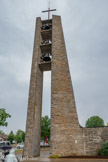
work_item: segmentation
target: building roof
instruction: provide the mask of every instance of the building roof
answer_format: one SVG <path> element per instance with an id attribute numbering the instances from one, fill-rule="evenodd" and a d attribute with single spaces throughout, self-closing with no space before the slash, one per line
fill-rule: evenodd
<path id="1" fill-rule="evenodd" d="M 0 137 L 4 139 L 5 140 L 8 138 L 8 137 L 9 136 L 0 134 Z"/>

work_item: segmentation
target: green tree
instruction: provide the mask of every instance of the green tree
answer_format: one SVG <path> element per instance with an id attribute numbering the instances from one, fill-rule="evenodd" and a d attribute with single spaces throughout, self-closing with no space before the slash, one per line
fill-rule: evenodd
<path id="1" fill-rule="evenodd" d="M 94 127 L 103 127 L 104 126 L 104 122 L 103 119 L 98 116 L 93 116 L 89 118 L 86 122 L 86 123 L 85 127 L 89 128 Z"/>
<path id="2" fill-rule="evenodd" d="M 15 138 L 17 143 L 21 143 L 22 141 L 22 137 L 20 135 L 16 135 L 16 137 Z"/>
<path id="3" fill-rule="evenodd" d="M 0 126 L 7 126 L 9 124 L 6 122 L 7 118 L 10 118 L 12 116 L 9 114 L 5 112 L 7 111 L 3 108 L 0 108 Z"/>
<path id="4" fill-rule="evenodd" d="M 25 138 L 25 132 L 19 129 L 16 133 L 16 137 L 15 138 L 17 142 L 17 143 L 24 142 Z"/>
<path id="5" fill-rule="evenodd" d="M 25 132 L 23 130 L 22 135 L 22 140 L 24 143 L 25 139 Z"/>
<path id="6" fill-rule="evenodd" d="M 0 130 L 0 134 L 3 135 L 4 135 L 6 134 L 2 131 L 4 130 Z"/>
<path id="7" fill-rule="evenodd" d="M 10 143 L 12 144 L 15 139 L 15 135 L 14 134 L 12 130 L 8 136 L 8 141 L 12 142 Z"/>
<path id="8" fill-rule="evenodd" d="M 48 116 L 44 116 L 46 117 L 42 117 L 41 124 L 41 139 L 45 141 L 47 136 L 48 140 L 50 137 L 50 133 L 51 121 Z"/>

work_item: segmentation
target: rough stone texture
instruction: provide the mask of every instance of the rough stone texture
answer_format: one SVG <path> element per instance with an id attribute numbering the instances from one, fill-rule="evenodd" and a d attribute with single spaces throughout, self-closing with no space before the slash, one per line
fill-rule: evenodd
<path id="1" fill-rule="evenodd" d="M 82 155 L 92 156 L 97 154 L 97 151 L 104 142 L 106 140 L 108 140 L 108 128 L 94 128 L 90 129 L 80 127 L 78 120 L 75 103 L 74 95 L 71 80 L 68 63 L 64 39 L 61 22 L 61 18 L 58 16 L 53 16 L 52 27 L 53 25 L 52 32 L 52 80 L 51 107 L 51 154 L 53 155 L 66 156 L 71 156 L 69 155 L 77 156 Z"/>
<path id="2" fill-rule="evenodd" d="M 68 63 L 65 45 L 63 33 L 62 29 L 61 18 L 58 16 L 53 16 L 52 27 L 52 79 L 51 100 L 51 154 L 53 155 L 66 156 L 78 156 L 82 155 L 92 156 L 97 154 L 97 151 L 104 142 L 106 140 L 108 140 L 108 128 L 94 128 L 90 129 L 80 127 L 78 120 L 73 90 L 71 80 Z"/>
<path id="3" fill-rule="evenodd" d="M 100 146 L 103 146 L 104 142 L 107 141 L 108 141 L 108 127 L 100 127 L 98 128 L 83 128 L 84 134 L 84 139 L 85 151 L 85 155 L 87 155 L 92 156 L 97 155 L 98 149 L 102 147 Z"/>
<path id="4" fill-rule="evenodd" d="M 104 141 L 108 140 L 108 127 L 102 128 L 83 128 L 79 125 L 75 102 L 74 94 L 71 79 L 68 62 L 65 44 L 60 16 L 53 16 L 52 21 L 47 19 L 46 24 L 48 21 L 52 22 L 52 33 L 51 30 L 45 32 L 41 32 L 41 25 L 46 22 L 41 20 L 41 19 L 37 17 L 36 30 L 34 45 L 32 65 L 31 76 L 29 95 L 28 107 L 27 118 L 26 131 L 25 144 L 24 148 L 23 157 L 27 157 L 29 158 L 41 155 L 40 154 L 40 144 L 41 124 L 40 126 L 41 121 L 42 97 L 43 75 L 43 71 L 52 70 L 51 79 L 51 140 L 50 138 L 51 144 L 51 155 L 68 156 L 81 156 L 85 155 L 92 156 L 97 154 L 97 151 L 104 142 Z M 52 51 L 52 63 L 44 63 L 46 64 L 40 62 L 40 56 L 42 56 L 42 51 L 47 50 L 46 46 L 42 46 L 41 43 L 43 37 L 47 37 L 47 33 L 50 38 L 52 35 L 52 46 L 47 48 Z"/>
<path id="5" fill-rule="evenodd" d="M 52 27 L 52 79 L 51 100 L 51 154 L 55 155 L 66 156 L 64 155 L 76 154 L 78 149 L 79 154 L 80 153 L 78 144 L 75 144 L 75 140 L 79 139 L 80 141 L 80 131 L 82 134 L 82 130 L 81 130 L 79 125 L 74 96 L 71 79 L 69 68 L 66 51 L 64 39 L 61 22 L 61 18 L 58 16 L 53 16 Z"/>
<path id="6" fill-rule="evenodd" d="M 41 115 L 42 99 L 42 95 L 43 77 L 43 72 L 40 70 L 38 62 L 40 57 L 39 56 L 41 52 L 40 49 L 40 45 L 41 37 L 40 33 L 41 29 L 41 19 L 37 17 L 36 30 L 34 42 L 34 48 L 33 52 L 32 67 L 31 74 L 30 87 L 29 92 L 28 109 L 27 116 L 26 131 L 25 144 L 24 148 L 23 157 L 29 157 L 39 156 L 40 154 L 40 135 Z"/>

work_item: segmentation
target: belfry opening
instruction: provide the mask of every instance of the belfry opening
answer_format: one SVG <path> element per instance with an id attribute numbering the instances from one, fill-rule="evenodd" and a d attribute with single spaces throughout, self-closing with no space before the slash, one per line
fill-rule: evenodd
<path id="1" fill-rule="evenodd" d="M 51 111 L 51 71 L 47 71 L 49 72 L 44 72 L 43 75 L 43 90 L 42 105 L 42 111 L 41 126 L 41 140 L 40 144 L 41 148 L 46 148 L 44 149 L 50 150 L 50 127 Z"/>
<path id="2" fill-rule="evenodd" d="M 49 70 L 48 72 L 44 72 L 43 77 L 43 90 L 42 105 L 42 117 L 47 116 L 50 118 L 51 118 L 51 73 Z"/>

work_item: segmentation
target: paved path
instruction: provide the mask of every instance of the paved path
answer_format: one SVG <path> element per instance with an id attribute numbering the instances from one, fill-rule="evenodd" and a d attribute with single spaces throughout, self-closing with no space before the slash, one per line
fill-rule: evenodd
<path id="1" fill-rule="evenodd" d="M 108 162 L 108 159 L 99 159 L 101 160 L 97 159 L 63 159 L 65 158 L 61 159 L 55 159 L 41 158 L 37 158 L 37 159 L 29 161 L 28 161 L 27 160 L 23 162 L 27 162 Z"/>
<path id="2" fill-rule="evenodd" d="M 40 157 L 33 159 L 30 160 L 26 159 L 24 160 L 23 158 L 22 162 L 108 162 L 108 159 L 79 159 L 65 158 L 52 159 L 48 158 L 50 156 L 49 151 L 41 151 L 41 153 Z M 21 154 L 20 155 L 21 157 Z"/>

